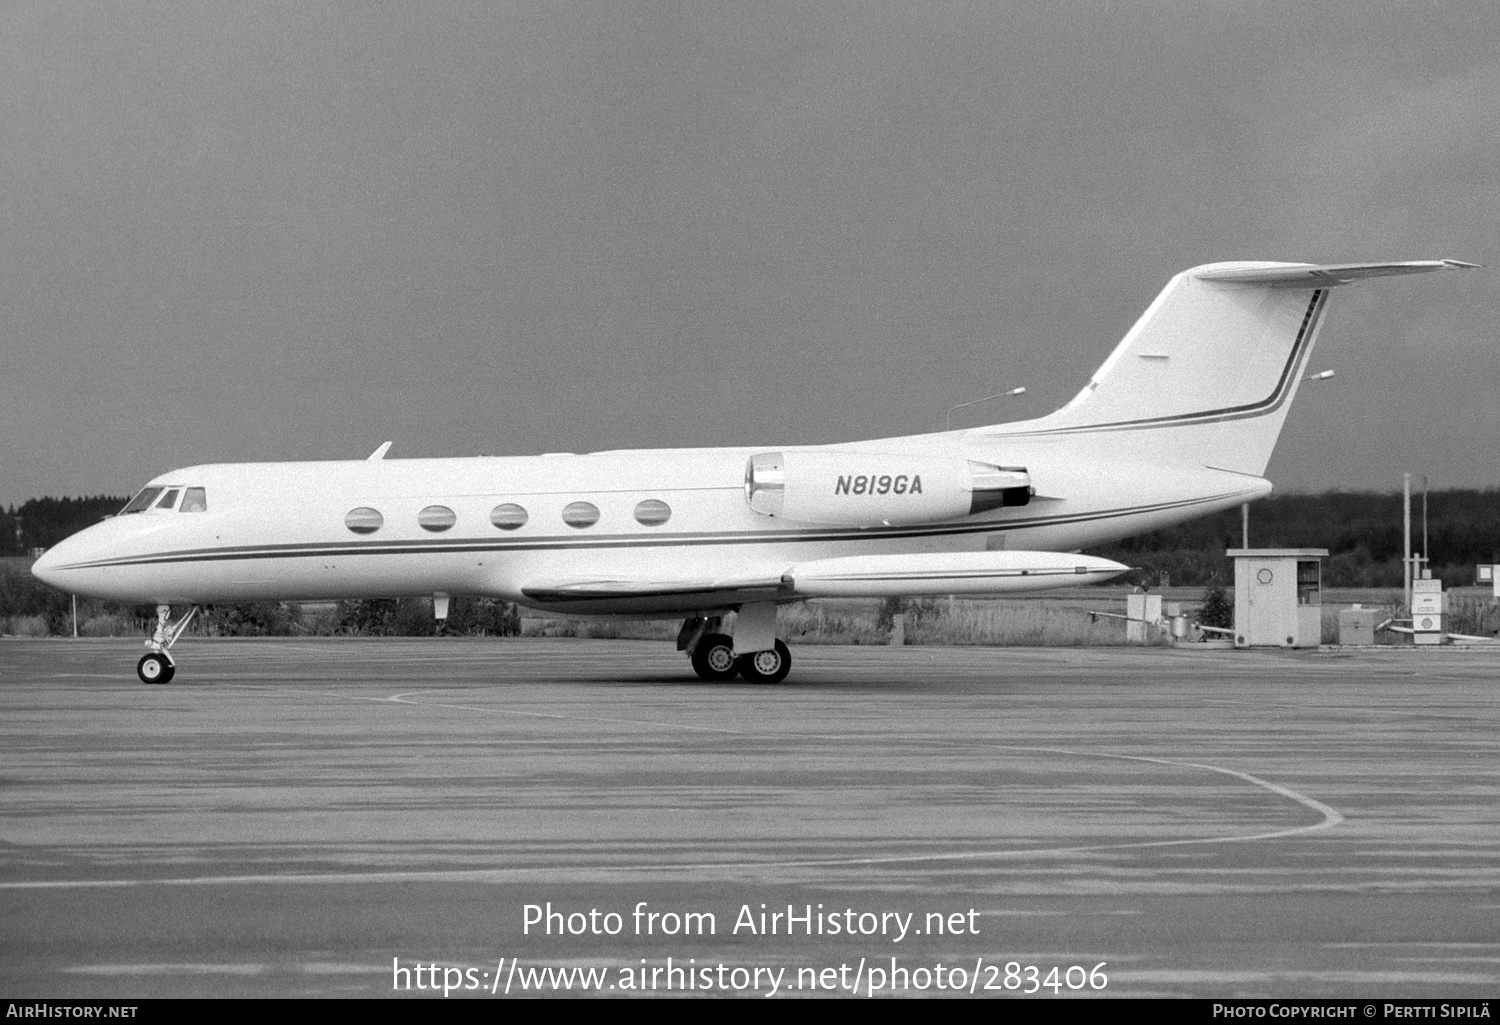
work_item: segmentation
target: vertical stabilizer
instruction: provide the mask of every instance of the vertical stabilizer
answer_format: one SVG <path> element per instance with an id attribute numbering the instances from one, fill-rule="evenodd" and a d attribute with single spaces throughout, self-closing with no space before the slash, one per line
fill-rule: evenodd
<path id="1" fill-rule="evenodd" d="M 1118 458 L 1167 463 L 1190 462 L 1257 476 L 1263 473 L 1305 369 L 1332 286 L 1363 278 L 1469 267 L 1455 260 L 1386 264 L 1330 265 L 1254 262 L 1203 265 L 1176 275 L 1075 398 L 1063 408 L 1042 419 L 992 429 L 993 434 L 1030 437 L 1087 434 L 1104 449 L 1119 449 Z"/>

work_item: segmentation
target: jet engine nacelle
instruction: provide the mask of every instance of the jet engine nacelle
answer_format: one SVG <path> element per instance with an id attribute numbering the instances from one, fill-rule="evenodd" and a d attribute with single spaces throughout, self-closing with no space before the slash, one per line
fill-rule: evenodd
<path id="1" fill-rule="evenodd" d="M 850 450 L 813 450 L 762 453 L 751 456 L 746 465 L 745 494 L 751 509 L 763 515 L 798 522 L 864 527 L 911 525 L 948 520 L 1000 507 L 1026 505 L 1032 494 L 1026 468 L 1002 467 L 966 459 Z"/>

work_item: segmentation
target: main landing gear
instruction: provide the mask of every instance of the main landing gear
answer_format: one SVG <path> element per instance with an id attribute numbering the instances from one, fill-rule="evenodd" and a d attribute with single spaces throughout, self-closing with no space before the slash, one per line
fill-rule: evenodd
<path id="1" fill-rule="evenodd" d="M 791 661 L 789 649 L 780 639 L 775 639 L 773 648 L 740 654 L 736 654 L 733 638 L 720 632 L 722 623 L 719 617 L 693 617 L 686 620 L 678 638 L 678 649 L 688 652 L 693 669 L 700 679 L 709 682 L 727 681 L 738 675 L 750 683 L 775 684 L 782 682 L 789 672 Z"/>
<path id="2" fill-rule="evenodd" d="M 789 649 L 779 638 L 774 641 L 774 648 L 740 655 L 737 661 L 737 667 L 740 674 L 748 683 L 776 684 L 782 682 L 789 672 L 791 661 Z"/>
<path id="3" fill-rule="evenodd" d="M 191 607 L 186 615 L 174 626 L 170 624 L 170 605 L 162 604 L 157 606 L 157 625 L 152 637 L 144 645 L 150 650 L 138 660 L 136 669 L 138 677 L 146 684 L 167 684 L 175 674 L 175 663 L 168 651 L 182 634 L 198 610 L 197 606 Z"/>

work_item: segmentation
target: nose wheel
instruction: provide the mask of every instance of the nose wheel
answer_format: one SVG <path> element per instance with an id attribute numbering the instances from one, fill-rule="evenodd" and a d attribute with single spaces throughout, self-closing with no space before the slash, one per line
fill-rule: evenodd
<path id="1" fill-rule="evenodd" d="M 165 684 L 169 682 L 175 673 L 175 667 L 166 652 L 149 652 L 138 661 L 136 669 L 138 676 L 143 683 L 150 684 Z"/>
<path id="2" fill-rule="evenodd" d="M 175 674 L 175 663 L 168 651 L 181 636 L 198 610 L 197 606 L 192 607 L 175 626 L 170 621 L 171 610 L 169 605 L 157 605 L 157 625 L 152 637 L 145 643 L 149 651 L 139 659 L 136 669 L 139 679 L 145 684 L 160 685 L 168 683 Z"/>

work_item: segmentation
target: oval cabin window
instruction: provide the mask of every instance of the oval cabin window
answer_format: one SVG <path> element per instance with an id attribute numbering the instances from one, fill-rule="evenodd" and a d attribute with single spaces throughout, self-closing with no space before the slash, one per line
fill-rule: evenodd
<path id="1" fill-rule="evenodd" d="M 653 499 L 648 499 L 637 504 L 634 511 L 634 518 L 641 524 L 647 526 L 657 526 L 663 524 L 670 518 L 671 508 L 664 502 Z"/>
<path id="2" fill-rule="evenodd" d="M 371 534 L 380 529 L 383 524 L 383 517 L 377 510 L 367 507 L 360 507 L 352 510 L 346 515 L 345 520 L 346 527 L 351 531 L 357 534 Z"/>
<path id="3" fill-rule="evenodd" d="M 562 519 L 567 525 L 577 528 L 585 528 L 593 525 L 598 522 L 600 515 L 599 509 L 591 503 L 580 501 L 567 504 L 562 513 Z"/>
<path id="4" fill-rule="evenodd" d="M 518 504 L 508 503 L 496 507 L 492 511 L 490 517 L 491 523 L 496 527 L 502 530 L 516 530 L 525 524 L 528 519 L 528 512 Z"/>
<path id="5" fill-rule="evenodd" d="M 423 508 L 418 517 L 419 525 L 424 529 L 431 532 L 443 532 L 454 526 L 456 522 L 456 514 L 450 508 L 439 505 L 434 505 Z"/>

